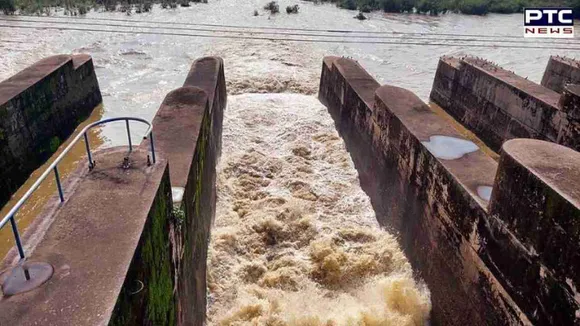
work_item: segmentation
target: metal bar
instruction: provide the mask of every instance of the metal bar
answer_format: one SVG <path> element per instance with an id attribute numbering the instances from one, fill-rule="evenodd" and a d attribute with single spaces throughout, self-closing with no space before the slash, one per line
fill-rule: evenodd
<path id="1" fill-rule="evenodd" d="M 128 138 L 128 140 L 130 152 L 132 151 L 132 144 L 130 130 L 129 123 L 129 119 L 124 120 L 126 121 L 126 126 Z"/>
<path id="2" fill-rule="evenodd" d="M 19 255 L 21 259 L 26 259 L 23 247 L 21 241 L 20 235 L 15 221 L 14 216 L 13 215 L 10 219 L 11 224 L 13 233 L 17 247 L 19 254 Z"/>
<path id="3" fill-rule="evenodd" d="M 141 118 L 129 117 L 121 117 L 115 118 L 106 119 L 92 123 L 84 128 L 71 142 L 55 160 L 44 172 L 16 204 L 4 217 L 0 222 L 0 228 L 4 227 L 5 224 L 7 224 L 11 216 L 15 215 L 18 210 L 29 198 L 32 193 L 37 189 L 42 182 L 60 161 L 72 148 L 81 137 L 90 129 L 96 126 L 110 122 L 118 121 L 127 119 L 144 123 L 149 126 L 144 135 L 148 135 L 151 131 L 152 127 L 151 123 L 146 120 Z"/>
<path id="4" fill-rule="evenodd" d="M 149 135 L 151 148 L 152 154 L 153 163 L 155 164 L 156 162 L 155 148 L 154 145 L 153 132 L 151 131 Z"/>
<path id="5" fill-rule="evenodd" d="M 56 166 L 53 168 L 55 175 L 56 181 L 59 194 L 60 200 L 62 202 L 64 202 L 64 197 L 62 188 L 58 171 L 57 167 Z"/>
<path id="6" fill-rule="evenodd" d="M 89 140 L 86 132 L 83 133 L 87 152 L 89 164 L 89 167 L 91 170 L 93 162 L 90 147 Z"/>
<path id="7" fill-rule="evenodd" d="M 53 162 L 49 166 L 35 182 L 12 208 L 4 217 L 0 222 L 0 229 L 2 228 L 10 221 L 18 250 L 21 259 L 25 259 L 24 251 L 21 240 L 14 217 L 16 213 L 46 178 L 51 171 L 54 171 L 57 183 L 57 186 L 61 202 L 64 202 L 64 196 L 57 165 L 67 153 L 71 150 L 81 137 L 84 137 L 87 153 L 89 160 L 89 164 L 92 165 L 93 161 L 87 134 L 88 130 L 96 126 L 110 122 L 124 120 L 126 121 L 130 145 L 130 149 L 132 149 L 129 126 L 129 120 L 137 121 L 149 125 L 145 134 L 151 136 L 150 142 L 151 144 L 153 163 L 156 161 L 154 144 L 152 132 L 152 124 L 145 119 L 133 117 L 119 117 L 117 118 L 113 118 L 101 120 L 90 124 L 80 131 L 70 143 Z"/>
<path id="8" fill-rule="evenodd" d="M 13 233 L 20 258 L 20 262 L 24 262 L 26 257 L 25 256 L 24 250 L 22 245 L 21 240 L 17 226 L 17 225 L 13 216 L 12 216 L 11 220 L 10 218 Z M 30 280 L 30 274 L 27 268 L 23 265 L 22 266 L 24 273 L 24 275 L 26 280 Z"/>

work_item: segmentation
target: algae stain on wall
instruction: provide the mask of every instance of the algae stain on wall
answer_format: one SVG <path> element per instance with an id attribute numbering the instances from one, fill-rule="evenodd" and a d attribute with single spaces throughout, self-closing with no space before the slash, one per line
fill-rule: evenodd
<path id="1" fill-rule="evenodd" d="M 169 180 L 169 170 L 167 169 L 160 185 L 147 219 L 143 232 L 115 307 L 109 325 L 176 325 L 177 303 L 175 288 L 175 268 L 172 258 L 173 245 L 170 239 L 170 231 L 174 226 L 171 187 Z"/>

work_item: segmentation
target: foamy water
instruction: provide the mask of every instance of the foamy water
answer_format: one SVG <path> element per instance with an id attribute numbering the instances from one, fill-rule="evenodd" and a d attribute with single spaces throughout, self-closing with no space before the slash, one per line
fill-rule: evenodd
<path id="1" fill-rule="evenodd" d="M 136 116 L 151 120 L 166 94 L 181 85 L 193 60 L 207 54 L 224 57 L 229 96 L 224 125 L 223 150 L 218 173 L 218 207 L 211 240 L 209 268 L 209 324 L 217 325 L 423 325 L 427 320 L 431 306 L 428 289 L 412 276 L 412 270 L 393 236 L 379 227 L 368 198 L 360 188 L 357 173 L 326 109 L 315 99 L 323 55 L 335 55 L 355 58 L 381 82 L 408 88 L 427 101 L 439 55 L 469 55 L 483 56 L 538 82 L 550 54 L 563 54 L 549 49 L 470 48 L 441 38 L 439 46 L 307 43 L 232 40 L 139 34 L 140 28 L 131 27 L 136 34 L 113 34 L 97 32 L 0 29 L 0 81 L 46 56 L 65 53 L 88 53 L 93 57 L 104 101 L 103 117 Z M 169 10 L 154 9 L 151 13 L 128 17 L 122 13 L 89 13 L 91 19 L 107 18 L 182 23 L 203 23 L 302 28 L 433 33 L 456 33 L 520 36 L 521 15 L 490 15 L 486 17 L 447 15 L 437 17 L 372 13 L 369 20 L 359 21 L 352 18 L 356 12 L 301 1 L 299 15 L 280 14 L 270 17 L 261 9 L 267 0 L 211 0 L 207 4 Z M 127 144 L 124 126 L 111 124 L 100 130 L 99 142 L 106 146 Z M 434 151 L 448 153 L 448 145 L 434 141 Z M 491 189 L 482 187 L 478 192 L 482 198 L 490 197 Z M 74 27 L 75 20 L 62 20 L 61 26 Z M 296 3 L 292 0 L 279 0 L 281 8 Z M 12 25 L 29 25 L 15 17 Z M 23 212 L 18 218 L 32 218 L 33 214 Z M 31 205 L 41 206 L 43 201 L 32 199 Z M 7 232 L 1 241 L 13 241 Z M 259 10 L 259 17 L 253 17 L 254 8 Z"/>
<path id="2" fill-rule="evenodd" d="M 326 109 L 314 96 L 299 94 L 244 94 L 229 97 L 224 124 L 222 157 L 218 169 L 218 203 L 209 256 L 209 323 L 213 325 L 421 325 L 427 320 L 431 305 L 428 289 L 413 278 L 411 268 L 394 237 L 379 227 L 369 200 L 360 187 L 357 173 Z"/>

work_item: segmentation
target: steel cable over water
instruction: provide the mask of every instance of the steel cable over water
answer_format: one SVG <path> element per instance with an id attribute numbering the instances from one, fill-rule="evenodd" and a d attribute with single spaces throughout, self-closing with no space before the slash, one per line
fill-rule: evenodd
<path id="1" fill-rule="evenodd" d="M 78 20 L 101 21 L 127 22 L 132 23 L 152 23 L 162 25 L 193 26 L 205 26 L 221 28 L 255 29 L 260 30 L 302 31 L 332 33 L 355 34 L 383 34 L 406 35 L 441 36 L 464 37 L 500 38 L 501 38 L 522 40 L 522 36 L 504 35 L 465 34 L 452 33 L 420 32 L 381 31 L 346 30 L 330 29 L 317 29 L 299 28 L 281 27 L 259 26 L 246 26 L 221 24 L 199 23 L 169 22 L 163 22 L 140 20 L 127 19 L 109 18 L 98 18 L 66 16 L 47 16 L 43 18 L 66 20 Z M 28 15 L 19 15 L 23 17 L 27 17 L 38 18 L 38 16 Z M 548 39 L 540 40 L 536 39 L 535 41 L 548 42 Z M 16 22 L 18 19 L 14 19 Z"/>
<path id="2" fill-rule="evenodd" d="M 386 36 L 364 35 L 359 36 L 330 34 L 330 35 L 321 34 L 299 33 L 270 32 L 262 31 L 250 31 L 222 30 L 203 28 L 170 27 L 150 26 L 135 26 L 119 24 L 76 22 L 60 22 L 50 21 L 43 19 L 33 19 L 35 20 L 21 19 L 16 20 L 0 18 L 0 21 L 13 21 L 21 23 L 34 23 L 47 24 L 68 25 L 116 27 L 131 28 L 159 29 L 183 31 L 195 31 L 217 33 L 234 34 L 241 35 L 245 34 L 254 35 L 277 35 L 300 36 L 308 36 L 330 38 L 374 39 L 392 39 L 401 40 L 404 36 L 404 39 L 421 40 L 429 40 L 451 42 L 475 42 L 512 43 L 524 43 L 522 44 L 538 43 L 538 41 L 526 39 L 522 39 L 518 41 L 513 40 L 495 39 L 467 38 L 450 38 L 432 37 L 427 35 L 423 36 L 407 36 L 402 34 L 398 36 Z M 568 45 L 573 44 L 580 45 L 580 43 L 576 43 L 568 41 L 545 41 L 539 43 L 544 45 L 557 44 L 561 44 Z"/>
<path id="3" fill-rule="evenodd" d="M 239 40 L 252 40 L 275 41 L 297 42 L 308 43 L 324 43 L 347 44 L 362 44 L 385 45 L 399 45 L 422 46 L 447 46 L 487 48 L 533 49 L 545 49 L 560 50 L 579 51 L 580 47 L 544 46 L 512 45 L 481 44 L 463 43 L 454 43 L 456 44 L 428 42 L 430 43 L 420 42 L 374 41 L 342 40 L 310 39 L 290 38 L 259 37 L 240 35 L 236 36 L 232 35 L 215 35 L 179 33 L 161 32 L 139 31 L 104 30 L 84 28 L 68 27 L 38 26 L 29 25 L 23 26 L 19 26 L 0 24 L 0 28 L 17 29 L 55 30 L 61 30 L 95 32 L 122 34 L 137 34 L 177 36 L 188 37 L 215 38 Z"/>

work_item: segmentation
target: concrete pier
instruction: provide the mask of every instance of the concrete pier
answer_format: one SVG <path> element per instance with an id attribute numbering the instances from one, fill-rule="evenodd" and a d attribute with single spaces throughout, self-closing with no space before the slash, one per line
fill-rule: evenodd
<path id="1" fill-rule="evenodd" d="M 354 60 L 328 56 L 323 60 L 319 98 L 328 108 L 358 170 L 361 186 L 370 198 L 379 223 L 396 234 L 417 275 L 429 286 L 432 302 L 431 323 L 435 325 L 571 325 L 580 324 L 580 276 L 580 190 L 580 153 L 570 148 L 578 145 L 579 93 L 577 85 L 566 85 L 559 94 L 479 59 L 442 58 L 431 95 L 460 122 L 499 150 L 499 163 L 480 147 L 480 140 L 466 137 L 457 124 L 437 113 L 407 89 L 380 84 Z M 55 272 L 41 287 L 19 294 L 0 297 L 0 324 L 22 325 L 135 325 L 202 325 L 206 324 L 207 294 L 206 270 L 208 243 L 216 206 L 216 164 L 220 154 L 223 115 L 227 100 L 223 61 L 215 56 L 195 60 L 183 86 L 167 94 L 152 123 L 158 162 L 150 164 L 149 140 L 133 148 L 119 147 L 94 152 L 96 167 L 89 171 L 84 161 L 64 183 L 65 202 L 60 203 L 56 194 L 23 236 L 29 262 L 48 262 Z M 4 283 L 19 256 L 13 249 L 1 264 L 0 283 Z M 517 139 L 520 128 L 550 140 Z M 501 125 L 494 120 L 509 116 Z"/>
<path id="2" fill-rule="evenodd" d="M 4 294 L 0 301 L 0 324 L 32 325 L 40 323 L 48 325 L 64 324 L 71 325 L 202 325 L 205 321 L 206 299 L 206 261 L 210 227 L 215 211 L 215 169 L 221 141 L 221 128 L 226 99 L 223 61 L 219 58 L 202 58 L 193 64 L 185 86 L 168 93 L 153 121 L 153 132 L 157 146 L 155 164 L 150 165 L 150 143 L 148 139 L 131 152 L 125 147 L 104 150 L 95 154 L 96 167 L 88 172 L 87 162 L 80 162 L 78 170 L 64 182 L 65 203 L 61 203 L 54 197 L 23 237 L 29 261 L 40 261 L 52 265 L 55 273 L 46 283 L 28 292 L 11 296 Z M 2 283 L 17 262 L 18 255 L 13 249 L 3 262 Z M 128 166 L 123 167 L 125 156 L 129 159 Z"/>
<path id="3" fill-rule="evenodd" d="M 142 324 L 147 320 L 159 326 L 169 319 L 175 309 L 174 302 L 171 250 L 168 232 L 172 223 L 171 212 L 171 194 L 167 161 L 159 156 L 156 164 L 147 166 L 147 151 L 135 151 L 129 155 L 129 168 L 122 168 L 123 159 L 127 154 L 127 148 L 115 148 L 96 153 L 97 166 L 90 172 L 83 163 L 65 185 L 65 202 L 61 204 L 55 196 L 46 212 L 54 211 L 53 215 L 43 215 L 36 220 L 23 240 L 28 246 L 29 260 L 50 263 L 54 269 L 54 274 L 47 283 L 29 292 L 10 297 L 4 296 L 0 299 L 0 324 L 27 325 L 69 325 Z M 4 260 L 4 269 L 13 264 L 14 253 Z M 130 310 L 126 310 L 127 302 L 138 302 Z"/>
<path id="4" fill-rule="evenodd" d="M 381 86 L 354 61 L 342 58 L 326 57 L 323 64 L 319 97 L 328 107 L 359 171 L 362 187 L 369 196 L 381 224 L 399 233 L 401 243 L 413 266 L 427 283 L 432 295 L 432 320 L 434 324 L 455 325 L 575 324 L 579 322 L 575 312 L 580 308 L 573 273 L 575 264 L 570 259 L 577 255 L 573 216 L 580 214 L 574 183 L 580 170 L 575 165 L 578 153 L 563 146 L 536 140 L 511 140 L 504 145 L 499 164 L 452 126 L 450 122 L 434 112 L 413 93 L 394 86 Z M 452 79 L 458 79 L 460 61 L 453 58 L 440 67 L 437 92 L 443 106 L 454 91 Z M 472 92 L 492 93 L 476 87 L 488 85 L 480 81 L 472 86 Z M 471 67 L 464 76 L 477 76 L 479 67 Z M 539 106 L 546 104 L 543 96 L 552 94 L 548 90 L 537 98 Z M 503 80 L 514 77 L 502 72 L 494 77 Z M 510 90 L 504 87 L 495 92 Z M 544 227 L 535 228 L 540 222 Z"/>
<path id="5" fill-rule="evenodd" d="M 58 55 L 41 60 L 8 79 L 0 83 L 0 206 L 4 205 L 15 191 L 26 181 L 30 174 L 49 158 L 64 141 L 69 137 L 76 127 L 90 115 L 93 110 L 102 100 L 91 57 L 87 55 Z"/>
<path id="6" fill-rule="evenodd" d="M 183 86 L 169 93 L 164 100 L 153 121 L 154 134 L 158 135 L 157 147 L 166 154 L 169 160 L 173 190 L 184 194 L 182 200 L 174 204 L 183 216 L 183 220 L 175 234 L 175 241 L 178 245 L 176 253 L 179 262 L 177 270 L 178 315 L 177 324 L 184 325 L 203 325 L 206 319 L 207 293 L 206 271 L 207 267 L 207 254 L 211 223 L 214 219 L 216 198 L 216 164 L 220 152 L 223 114 L 227 102 L 223 62 L 221 58 L 207 57 L 195 61 Z"/>
<path id="7" fill-rule="evenodd" d="M 576 118 L 567 114 L 560 104 L 564 95 L 515 74 L 481 58 L 466 57 L 460 58 L 442 57 L 439 62 L 430 97 L 437 104 L 479 137 L 492 149 L 498 152 L 505 141 L 516 138 L 533 138 L 557 143 L 578 150 L 580 146 L 579 124 Z M 552 68 L 556 61 L 552 58 L 546 71 L 547 75 L 551 74 Z M 556 88 L 560 92 L 564 91 L 565 86 Z"/>
<path id="8" fill-rule="evenodd" d="M 558 56 L 551 56 L 544 73 L 541 83 L 541 85 L 554 91 L 560 93 L 562 93 L 568 84 L 580 84 L 580 61 L 570 58 Z"/>
<path id="9" fill-rule="evenodd" d="M 484 241 L 480 249 L 481 253 L 487 255 L 495 273 L 502 276 L 507 280 L 503 283 L 523 310 L 527 312 L 538 324 L 571 325 L 579 322 L 577 312 L 580 307 L 578 294 L 576 290 L 580 284 L 580 231 L 580 193 L 577 188 L 580 183 L 580 170 L 577 163 L 580 159 L 580 153 L 565 147 L 547 142 L 529 139 L 514 139 L 503 144 L 500 161 L 489 209 L 490 215 L 486 228 L 492 232 L 482 237 Z"/>

